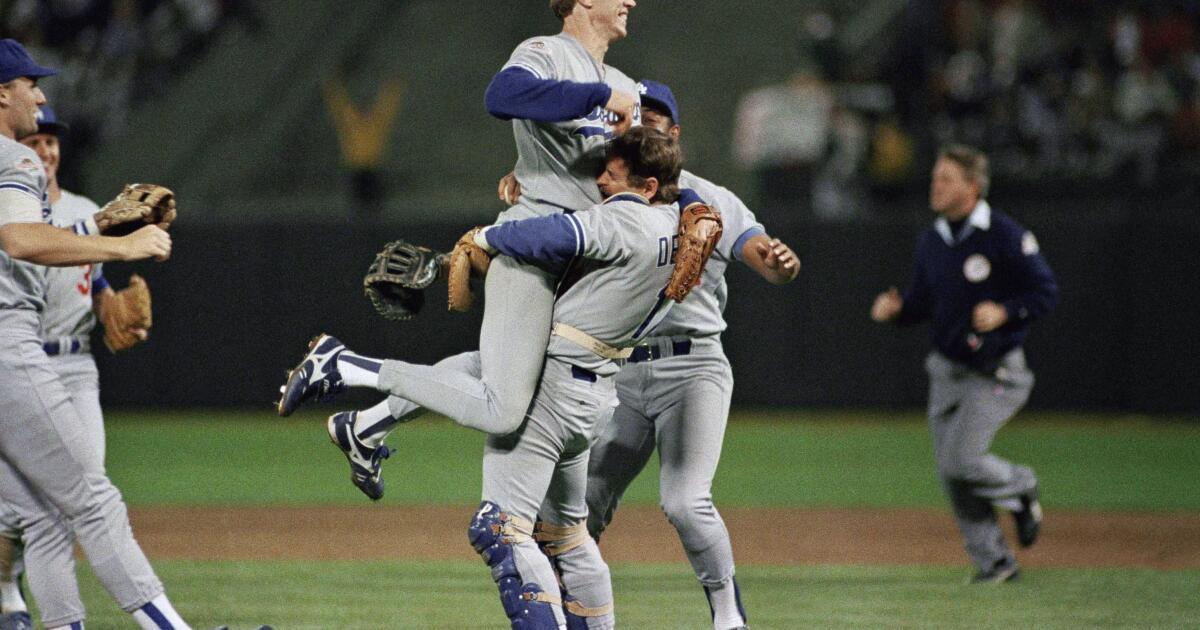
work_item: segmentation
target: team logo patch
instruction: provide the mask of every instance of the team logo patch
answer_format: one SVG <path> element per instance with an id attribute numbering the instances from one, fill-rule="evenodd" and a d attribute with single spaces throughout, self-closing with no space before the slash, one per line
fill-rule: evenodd
<path id="1" fill-rule="evenodd" d="M 980 254 L 973 254 L 964 261 L 963 272 L 968 281 L 975 283 L 979 283 L 984 281 L 990 276 L 991 270 L 991 265 L 987 258 Z"/>
<path id="2" fill-rule="evenodd" d="M 528 44 L 528 47 L 535 50 L 544 50 L 546 47 L 544 42 L 539 41 L 535 41 Z"/>
<path id="3" fill-rule="evenodd" d="M 1037 254 L 1040 249 L 1037 239 L 1032 232 L 1026 232 L 1022 238 L 1021 247 L 1023 254 L 1027 256 Z"/>
<path id="4" fill-rule="evenodd" d="M 640 82 L 637 85 L 638 90 L 640 95 L 645 95 L 649 92 L 647 87 L 644 83 Z"/>
<path id="5" fill-rule="evenodd" d="M 14 163 L 14 167 L 20 169 L 34 171 L 40 170 L 40 165 L 29 158 L 25 157 L 19 159 Z"/>

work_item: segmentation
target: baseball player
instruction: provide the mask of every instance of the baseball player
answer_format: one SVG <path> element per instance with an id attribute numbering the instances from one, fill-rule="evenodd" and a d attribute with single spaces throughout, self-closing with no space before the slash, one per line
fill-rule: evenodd
<path id="1" fill-rule="evenodd" d="M 929 204 L 940 217 L 918 240 L 914 280 L 903 295 L 894 287 L 876 297 L 871 309 L 872 320 L 907 325 L 930 319 L 934 349 L 925 361 L 930 380 L 928 419 L 939 477 L 952 506 L 969 556 L 977 568 L 972 583 L 1001 583 L 1019 578 L 1019 568 L 997 522 L 994 506 L 1009 510 L 1015 518 L 1019 543 L 1026 548 L 1037 540 L 1042 514 L 1034 470 L 988 453 L 994 435 L 1027 401 L 1035 378 L 1026 363 L 1022 346 L 1030 323 L 1052 311 L 1057 301 L 1057 284 L 1033 234 L 986 202 L 990 178 L 986 155 L 974 149 L 957 145 L 941 150 L 933 170 Z"/>
<path id="2" fill-rule="evenodd" d="M 550 9 L 564 22 L 560 35 L 535 37 L 520 43 L 486 90 L 485 105 L 492 115 L 512 122 L 518 157 L 515 171 L 526 187 L 518 203 L 499 215 L 497 223 L 588 208 L 601 201 L 595 182 L 605 163 L 605 143 L 641 121 L 636 82 L 603 61 L 609 46 L 626 36 L 628 14 L 637 3 L 633 0 L 550 0 Z M 541 351 L 548 344 L 557 275 L 542 268 L 505 255 L 491 263 L 484 290 L 495 298 L 486 302 L 478 352 L 451 356 L 438 365 L 470 374 L 478 385 L 456 417 L 462 425 L 495 435 L 511 433 L 520 426 L 533 396 L 544 359 Z M 420 413 L 419 407 L 395 396 L 373 407 L 339 416 L 359 448 L 346 452 L 350 460 L 352 482 L 371 499 L 383 496 L 382 460 L 391 454 L 383 441 L 393 428 Z M 454 398 L 464 393 L 453 382 L 428 384 Z"/>
<path id="3" fill-rule="evenodd" d="M 801 267 L 792 249 L 770 237 L 745 204 L 729 190 L 684 170 L 680 178 L 681 187 L 692 189 L 721 211 L 725 231 L 704 271 L 702 282 L 633 352 L 615 379 L 620 404 L 612 420 L 601 429 L 591 452 L 587 492 L 589 533 L 597 539 L 612 519 L 622 494 L 645 466 L 657 445 L 660 459 L 660 505 L 676 531 L 708 599 L 714 630 L 746 627 L 746 617 L 736 580 L 729 534 L 712 501 L 712 485 L 720 457 L 733 386 L 732 373 L 719 336 L 726 327 L 723 314 L 728 294 L 723 272 L 733 259 L 744 263 L 774 285 L 794 281 Z M 644 79 L 640 84 L 643 125 L 657 128 L 677 138 L 681 132 L 678 103 L 668 85 Z"/>
<path id="4" fill-rule="evenodd" d="M 43 622 L 49 628 L 82 628 L 83 612 L 72 586 L 43 573 L 41 568 L 52 566 L 56 552 L 71 545 L 64 537 L 77 539 L 103 586 L 144 629 L 187 628 L 166 597 L 161 584 L 132 535 L 124 503 L 102 469 L 94 468 L 95 445 L 89 444 L 85 425 L 48 358 L 41 336 L 48 266 L 67 267 L 118 260 L 166 259 L 171 253 L 171 237 L 157 225 L 146 225 L 124 237 L 84 236 L 45 223 L 51 214 L 45 171 L 36 153 L 14 139 L 37 131 L 38 108 L 46 101 L 36 81 L 57 72 L 37 65 L 16 40 L 0 40 L 0 251 L 0 407 L 6 411 L 0 415 L 0 498 L 15 513 L 22 532 L 30 588 L 44 610 Z"/>
<path id="5" fill-rule="evenodd" d="M 85 443 L 92 448 L 87 461 L 89 468 L 103 473 L 105 444 L 102 415 L 99 400 L 97 368 L 91 355 L 89 333 L 96 323 L 96 311 L 107 314 L 106 328 L 111 329 L 124 325 L 115 317 L 121 309 L 111 302 L 120 299 L 104 278 L 100 263 L 75 267 L 48 268 L 46 272 L 46 303 L 42 318 L 44 348 L 84 425 Z M 49 106 L 41 106 L 37 132 L 23 137 L 20 142 L 36 152 L 46 171 L 52 223 L 59 226 L 70 226 L 93 217 L 100 207 L 88 199 L 61 188 L 56 177 L 60 159 L 60 139 L 67 128 Z M 49 559 L 55 565 L 42 568 L 42 572 L 52 577 L 52 583 L 70 583 L 65 592 L 76 593 L 73 556 L 74 544 L 67 533 L 59 538 L 66 544 L 62 549 L 49 550 Z M 0 571 L 0 592 L 4 615 L 28 615 L 17 584 L 22 560 L 19 553 L 11 561 L 17 570 L 6 573 Z M 111 346 L 119 340 L 120 350 L 146 339 L 148 330 L 129 326 L 127 331 L 113 330 L 108 339 Z M 15 539 L 20 535 L 14 512 L 5 510 L 7 518 L 0 518 L 0 537 Z M 42 609 L 44 617 L 56 618 L 56 599 Z M 70 608 L 82 610 L 80 603 Z"/>
<path id="6" fill-rule="evenodd" d="M 596 426 L 610 415 L 616 399 L 612 379 L 629 346 L 653 328 L 671 308 L 665 287 L 672 270 L 672 249 L 679 219 L 676 197 L 680 160 L 678 145 L 665 134 L 645 128 L 631 131 L 611 143 L 607 165 L 597 182 L 608 200 L 586 211 L 501 223 L 472 233 L 472 241 L 484 249 L 556 267 L 571 263 L 554 302 L 553 333 L 543 353 L 546 358 L 536 395 L 519 432 L 487 438 L 483 464 L 483 501 L 470 526 L 471 543 L 489 565 L 500 588 L 502 604 L 514 628 L 550 629 L 572 627 L 613 628 L 612 596 L 608 570 L 586 530 L 585 488 L 588 452 Z M 333 338 L 323 334 L 311 343 L 309 353 L 289 377 L 282 400 L 289 410 L 309 398 L 337 393 L 348 387 L 373 387 L 456 419 L 471 401 L 449 396 L 430 384 L 457 381 L 466 392 L 473 377 L 459 370 L 375 359 L 355 354 Z M 562 576 L 561 593 L 554 569 Z"/>

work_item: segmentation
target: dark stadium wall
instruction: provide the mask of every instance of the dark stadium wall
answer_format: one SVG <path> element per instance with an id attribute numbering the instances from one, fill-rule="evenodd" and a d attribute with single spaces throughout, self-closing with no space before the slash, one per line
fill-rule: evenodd
<path id="1" fill-rule="evenodd" d="M 431 291 L 423 314 L 411 323 L 390 323 L 377 317 L 362 294 L 360 279 L 374 252 L 389 238 L 402 237 L 432 243 L 451 244 L 462 228 L 443 224 L 412 225 L 356 223 L 238 226 L 178 224 L 175 252 L 169 264 L 112 265 L 105 272 L 119 287 L 133 270 L 146 276 L 154 293 L 155 325 L 149 344 L 116 357 L 99 351 L 105 403 L 144 407 L 181 406 L 252 406 L 269 413 L 285 371 L 297 362 L 309 337 L 324 330 L 365 353 L 428 362 L 476 347 L 479 314 L 447 314 L 441 288 Z M 1027 351 L 1038 380 L 1031 407 L 1171 412 L 1200 417 L 1200 343 L 1194 322 L 1200 299 L 1200 270 L 1195 253 L 1200 227 L 1196 222 L 1087 222 L 1023 219 L 1035 230 L 1061 285 L 1061 304 L 1056 313 L 1033 328 Z M 866 315 L 874 294 L 891 284 L 907 284 L 915 236 L 925 222 L 903 220 L 868 224 L 800 223 L 777 234 L 797 247 L 804 264 L 800 280 L 784 287 L 772 287 L 739 265 L 732 266 L 725 346 L 736 373 L 735 405 L 910 407 L 924 405 L 926 380 L 921 368 L 927 347 L 925 327 L 898 330 L 873 324 Z"/>

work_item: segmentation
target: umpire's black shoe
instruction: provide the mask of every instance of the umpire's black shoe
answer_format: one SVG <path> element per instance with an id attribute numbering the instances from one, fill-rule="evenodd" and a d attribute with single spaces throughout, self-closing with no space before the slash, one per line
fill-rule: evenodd
<path id="1" fill-rule="evenodd" d="M 1020 572 L 1016 561 L 1011 558 L 1005 558 L 996 562 L 991 569 L 978 571 L 969 581 L 970 584 L 997 584 L 1014 581 L 1020 579 Z"/>
<path id="2" fill-rule="evenodd" d="M 1042 509 L 1038 500 L 1038 492 L 1036 486 L 1032 491 L 1020 496 L 1021 509 L 1012 513 L 1016 523 L 1016 529 L 1019 543 L 1021 547 L 1028 547 L 1034 544 L 1039 536 L 1042 517 Z"/>

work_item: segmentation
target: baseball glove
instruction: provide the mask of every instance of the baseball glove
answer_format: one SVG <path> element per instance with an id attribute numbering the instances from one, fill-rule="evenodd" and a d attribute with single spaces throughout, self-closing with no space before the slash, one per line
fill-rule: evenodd
<path id="1" fill-rule="evenodd" d="M 157 225 L 165 231 L 176 218 L 176 206 L 173 192 L 166 187 L 150 184 L 127 184 L 118 196 L 94 214 L 93 219 L 100 233 L 106 236 L 123 236 L 133 232 L 147 225 Z"/>
<path id="2" fill-rule="evenodd" d="M 421 246 L 414 245 L 401 240 L 388 242 L 376 256 L 363 280 L 364 292 L 378 313 L 385 318 L 394 321 L 403 321 L 411 319 L 421 310 L 424 304 L 423 290 L 444 274 L 446 255 Z"/>
<path id="3" fill-rule="evenodd" d="M 702 203 L 692 203 L 681 212 L 679 224 L 679 243 L 675 258 L 675 264 L 665 293 L 667 297 L 677 302 L 682 302 L 693 288 L 699 285 L 704 268 L 722 234 L 723 225 L 720 215 L 711 207 Z"/>
<path id="4" fill-rule="evenodd" d="M 136 330 L 148 331 L 152 327 L 151 299 L 148 286 L 142 277 L 135 274 L 130 277 L 129 287 L 115 293 L 103 301 L 100 316 L 105 329 L 104 343 L 113 352 L 123 351 L 145 340 L 145 336 L 137 334 Z"/>
<path id="5" fill-rule="evenodd" d="M 473 296 L 470 284 L 471 278 L 485 278 L 492 258 L 474 242 L 474 237 L 481 227 L 475 227 L 461 237 L 450 254 L 448 278 L 449 291 L 448 296 L 448 310 L 463 312 L 469 311 L 473 303 Z"/>

